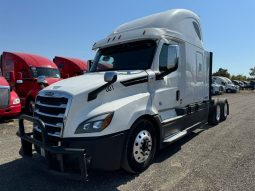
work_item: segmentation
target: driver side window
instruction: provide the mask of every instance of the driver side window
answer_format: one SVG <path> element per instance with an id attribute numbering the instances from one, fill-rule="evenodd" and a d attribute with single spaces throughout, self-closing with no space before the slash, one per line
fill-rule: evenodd
<path id="1" fill-rule="evenodd" d="M 177 64 L 178 66 L 179 54 L 179 46 L 177 45 L 163 44 L 159 58 L 159 68 L 160 72 L 162 72 L 169 71 L 167 70 L 174 68 Z"/>
<path id="2" fill-rule="evenodd" d="M 159 71 L 162 72 L 167 70 L 168 54 L 168 46 L 170 45 L 164 44 L 163 44 L 159 58 Z"/>

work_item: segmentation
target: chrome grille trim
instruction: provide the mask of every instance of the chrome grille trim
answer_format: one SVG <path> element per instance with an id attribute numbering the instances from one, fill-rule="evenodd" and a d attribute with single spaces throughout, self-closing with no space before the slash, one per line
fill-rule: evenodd
<path id="1" fill-rule="evenodd" d="M 55 90 L 53 91 L 44 91 L 40 92 L 36 99 L 35 106 L 34 117 L 40 119 L 44 122 L 46 127 L 48 131 L 48 135 L 54 136 L 57 137 L 61 137 L 63 136 L 63 132 L 65 125 L 65 121 L 67 117 L 69 109 L 71 104 L 72 98 L 72 96 L 64 92 L 55 91 Z M 44 94 L 48 92 L 53 92 L 53 96 L 48 96 Z M 41 132 L 35 124 L 33 128 L 39 132 Z"/>
<path id="2" fill-rule="evenodd" d="M 42 115 L 48 117 L 62 118 L 64 118 L 64 114 L 53 115 L 41 112 L 37 109 L 36 108 L 34 112 L 40 115 Z"/>
<path id="3" fill-rule="evenodd" d="M 68 106 L 65 104 L 63 104 L 59 106 L 49 105 L 43 104 L 39 101 L 37 101 L 37 105 L 49 107 L 58 108 L 65 108 Z"/>
<path id="4" fill-rule="evenodd" d="M 6 93 L 6 95 L 5 99 L 1 100 L 0 102 L 1 106 L 0 104 L 0 108 L 5 108 L 9 106 L 10 104 L 10 88 L 7 86 L 0 86 L 0 90 L 1 94 L 4 92 Z M 2 95 L 0 95 L 1 96 L 0 98 L 2 99 L 3 98 Z"/>
<path id="5" fill-rule="evenodd" d="M 51 133 L 48 133 L 48 135 L 56 137 L 60 137 L 61 134 L 59 133 L 53 133 L 55 134 Z M 41 130 L 36 126 L 32 127 L 37 131 L 41 133 Z"/>

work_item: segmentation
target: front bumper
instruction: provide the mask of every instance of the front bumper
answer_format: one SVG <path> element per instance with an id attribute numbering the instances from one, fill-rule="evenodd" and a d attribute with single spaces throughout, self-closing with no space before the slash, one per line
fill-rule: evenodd
<path id="1" fill-rule="evenodd" d="M 45 127 L 44 123 L 39 119 L 34 118 L 26 115 L 21 115 L 19 121 L 19 130 L 17 134 L 21 139 L 21 145 L 22 155 L 25 156 L 32 156 L 32 146 L 33 144 L 38 147 L 39 147 L 43 150 L 45 158 L 48 164 L 49 169 L 50 168 L 54 167 L 55 164 L 53 163 L 52 156 L 53 154 L 57 156 L 59 162 L 59 166 L 62 172 L 63 170 L 64 172 L 63 159 L 63 155 L 70 155 L 75 156 L 80 159 L 80 166 L 81 174 L 84 179 L 87 179 L 88 174 L 87 171 L 87 161 L 86 150 L 84 149 L 69 148 L 65 148 L 61 146 L 52 146 L 49 144 L 48 137 L 47 129 Z M 42 141 L 37 140 L 33 137 L 33 133 L 26 133 L 25 130 L 24 124 L 24 120 L 30 121 L 31 122 L 36 123 L 42 132 L 41 137 L 42 137 Z"/>
<path id="2" fill-rule="evenodd" d="M 21 111 L 21 105 L 19 104 L 15 105 L 8 106 L 7 108 L 1 108 L 0 111 L 0 117 L 13 117 L 19 115 Z"/>
<path id="3" fill-rule="evenodd" d="M 77 167 L 77 158 L 80 160 L 79 165 L 83 177 L 87 177 L 87 168 L 97 169 L 102 170 L 116 170 L 120 168 L 121 164 L 121 160 L 123 148 L 127 135 L 127 131 L 105 136 L 101 137 L 81 138 L 60 138 L 49 136 L 46 131 L 45 127 L 42 121 L 28 116 L 22 115 L 19 122 L 19 131 L 17 134 L 21 139 L 23 150 L 26 150 L 26 145 L 29 144 L 29 150 L 28 155 L 32 156 L 32 144 L 34 144 L 40 154 L 40 148 L 43 148 L 45 152 L 45 157 L 50 167 L 52 166 L 51 162 L 53 158 L 57 158 L 63 171 L 68 167 L 72 166 Z M 39 128 L 43 131 L 39 132 L 35 130 L 33 133 L 25 133 L 23 119 L 37 123 Z"/>

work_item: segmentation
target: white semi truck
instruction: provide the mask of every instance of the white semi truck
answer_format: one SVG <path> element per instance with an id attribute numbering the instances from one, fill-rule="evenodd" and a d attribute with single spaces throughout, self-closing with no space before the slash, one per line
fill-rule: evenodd
<path id="1" fill-rule="evenodd" d="M 32 156 L 32 145 L 34 145 L 37 152 L 44 156 L 52 169 L 58 166 L 60 170 L 65 171 L 75 160 L 79 160 L 80 168 L 83 176 L 87 177 L 87 168 L 109 170 L 113 170 L 121 168 L 133 173 L 138 173 L 144 170 L 152 163 L 157 151 L 185 135 L 189 132 L 208 123 L 215 124 L 226 119 L 229 112 L 229 106 L 227 100 L 213 100 L 210 93 L 212 58 L 212 53 L 206 51 L 203 46 L 203 38 L 200 23 L 200 18 L 194 13 L 188 10 L 180 9 L 175 9 L 138 19 L 127 23 L 120 26 L 104 39 L 94 44 L 93 48 L 97 52 L 89 73 L 60 81 L 42 90 L 37 97 L 33 117 L 23 115 L 20 119 L 18 135 L 21 139 L 22 147 L 22 155 L 27 156 Z M 34 122 L 33 132 L 25 132 L 24 119 Z"/>

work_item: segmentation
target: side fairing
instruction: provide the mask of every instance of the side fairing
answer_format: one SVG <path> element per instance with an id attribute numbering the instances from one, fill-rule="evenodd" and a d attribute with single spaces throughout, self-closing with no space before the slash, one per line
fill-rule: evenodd
<path id="1" fill-rule="evenodd" d="M 208 82 L 209 84 L 208 79 L 209 67 L 207 61 L 206 63 L 205 51 L 202 49 L 193 45 L 186 43 L 185 44 L 185 50 L 186 54 L 185 56 L 186 60 L 185 64 L 185 68 L 184 70 L 186 74 L 183 74 L 183 76 L 187 76 L 181 80 L 186 78 L 185 83 L 185 87 L 184 93 L 183 104 L 186 105 L 197 102 L 201 102 L 209 99 Z"/>

